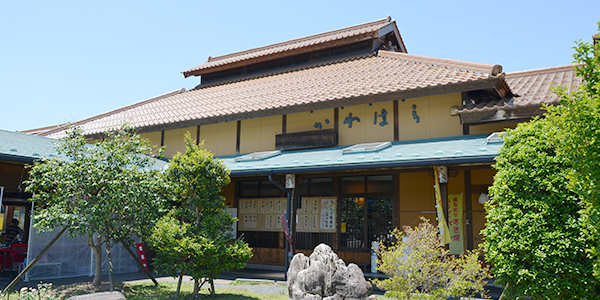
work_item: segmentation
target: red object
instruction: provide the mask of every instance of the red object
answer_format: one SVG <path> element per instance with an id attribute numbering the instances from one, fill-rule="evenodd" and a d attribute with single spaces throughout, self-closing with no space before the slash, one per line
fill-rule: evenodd
<path id="1" fill-rule="evenodd" d="M 144 267 L 149 271 L 148 267 L 147 258 L 146 256 L 144 247 L 142 243 L 137 243 L 136 246 L 138 254 L 138 256 Z"/>
<path id="2" fill-rule="evenodd" d="M 290 233 L 289 228 L 285 214 L 282 214 L 281 219 L 282 226 L 284 230 L 284 234 L 290 246 L 290 252 L 293 253 L 292 238 Z"/>
<path id="3" fill-rule="evenodd" d="M 14 262 L 24 262 L 27 255 L 27 249 L 28 243 L 12 243 L 9 248 L 4 248 L 0 249 L 0 265 L 1 263 L 0 269 L 11 269 Z"/>

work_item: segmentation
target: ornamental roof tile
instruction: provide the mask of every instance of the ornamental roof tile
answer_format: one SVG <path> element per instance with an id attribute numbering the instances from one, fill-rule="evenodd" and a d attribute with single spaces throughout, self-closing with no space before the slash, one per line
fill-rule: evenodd
<path id="1" fill-rule="evenodd" d="M 514 96 L 501 99 L 493 98 L 489 98 L 477 103 L 471 103 L 460 106 L 457 113 L 465 113 L 489 111 L 494 111 L 504 109 L 541 108 L 543 104 L 554 105 L 558 104 L 559 97 L 554 93 L 552 88 L 556 86 L 563 86 L 569 91 L 575 91 L 581 84 L 581 78 L 577 77 L 574 67 L 578 65 L 566 65 L 560 66 L 508 73 L 505 76 L 505 80 L 512 92 Z"/>

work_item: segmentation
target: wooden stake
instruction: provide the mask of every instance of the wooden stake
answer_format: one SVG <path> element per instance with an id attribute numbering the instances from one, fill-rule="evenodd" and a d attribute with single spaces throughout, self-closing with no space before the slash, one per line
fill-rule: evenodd
<path id="1" fill-rule="evenodd" d="M 68 228 L 69 227 L 63 227 L 63 228 L 38 255 L 38 256 L 31 261 L 17 276 L 2 292 L 3 295 L 10 291 L 21 279 L 40 259 L 50 248 L 58 239 Z"/>

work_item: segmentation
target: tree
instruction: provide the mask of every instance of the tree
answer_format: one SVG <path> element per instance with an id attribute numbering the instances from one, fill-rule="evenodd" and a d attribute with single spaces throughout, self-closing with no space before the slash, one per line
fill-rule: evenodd
<path id="1" fill-rule="evenodd" d="M 378 287 L 390 291 L 385 294 L 390 296 L 394 299 L 413 299 L 414 294 L 426 299 L 431 296 L 438 298 L 459 297 L 471 294 L 479 293 L 483 294 L 484 281 L 487 277 L 487 269 L 482 266 L 478 259 L 478 251 L 472 251 L 466 255 L 456 256 L 449 255 L 449 251 L 443 248 L 440 243 L 438 228 L 429 223 L 427 219 L 421 218 L 423 222 L 414 229 L 409 226 L 404 226 L 404 233 L 396 229 L 392 231 L 395 241 L 391 246 L 387 246 L 382 242 L 380 246 L 381 264 L 376 268 L 390 277 L 381 281 L 375 281 Z"/>
<path id="2" fill-rule="evenodd" d="M 203 284 L 209 282 L 211 286 L 211 294 L 215 295 L 214 280 L 222 271 L 243 268 L 251 256 L 251 251 L 247 244 L 241 239 L 236 239 L 232 234 L 232 226 L 235 220 L 226 210 L 224 199 L 220 194 L 223 187 L 230 183 L 229 172 L 218 160 L 214 159 L 211 153 L 203 148 L 203 144 L 197 145 L 188 132 L 185 136 L 186 150 L 185 154 L 177 153 L 173 158 L 164 178 L 169 184 L 171 193 L 177 202 L 170 213 L 158 222 L 151 239 L 151 243 L 157 254 L 154 261 L 156 269 L 169 275 L 175 277 L 179 274 L 180 280 L 185 273 L 194 279 L 194 288 L 193 297 L 195 297 Z"/>
<path id="3" fill-rule="evenodd" d="M 568 93 L 565 87 L 558 87 L 554 90 L 560 97 L 560 105 L 553 107 L 548 107 L 549 112 L 548 116 L 561 131 L 564 136 L 564 141 L 559 145 L 558 150 L 560 154 L 570 159 L 573 165 L 573 170 L 566 176 L 570 181 L 570 188 L 577 192 L 583 201 L 586 211 L 584 216 L 588 222 L 594 226 L 596 230 L 600 230 L 600 167 L 600 108 L 600 43 L 590 44 L 579 41 L 575 47 L 574 62 L 579 64 L 575 67 L 577 75 L 583 80 L 583 84 L 573 93 Z M 593 249 L 596 256 L 600 258 L 600 244 L 596 244 Z M 596 276 L 600 279 L 600 262 L 596 262 Z M 598 22 L 598 31 L 600 34 L 600 22 Z"/>
<path id="4" fill-rule="evenodd" d="M 39 209 L 33 217 L 35 226 L 43 230 L 51 231 L 58 226 L 68 227 L 70 236 L 88 235 L 88 245 L 93 249 L 95 257 L 95 275 L 93 285 L 101 285 L 102 244 L 106 245 L 111 292 L 114 287 L 111 248 L 119 238 L 131 243 L 134 234 L 141 237 L 149 235 L 149 229 L 162 214 L 164 201 L 159 171 L 151 169 L 154 161 L 150 156 L 153 150 L 148 141 L 142 139 L 126 127 L 112 134 L 106 139 L 94 145 L 88 145 L 80 129 L 75 127 L 67 131 L 67 137 L 57 142 L 55 147 L 60 157 L 48 158 L 35 162 L 30 172 L 26 191 L 33 194 L 31 201 L 36 202 Z"/>
<path id="5" fill-rule="evenodd" d="M 581 214 L 582 207 L 577 194 L 570 188 L 566 177 L 574 170 L 572 160 L 559 154 L 556 149 L 564 142 L 564 133 L 550 118 L 539 118 L 527 123 L 519 124 L 515 130 L 508 130 L 503 134 L 504 142 L 494 167 L 498 171 L 494 179 L 494 183 L 490 190 L 491 200 L 486 204 L 487 218 L 486 228 L 482 232 L 485 237 L 484 245 L 486 260 L 492 264 L 492 273 L 497 279 L 508 287 L 505 292 L 510 296 L 530 296 L 536 299 L 588 299 L 595 298 L 598 292 L 598 283 L 593 276 L 592 257 L 588 250 L 592 248 L 593 228 L 583 221 Z"/>

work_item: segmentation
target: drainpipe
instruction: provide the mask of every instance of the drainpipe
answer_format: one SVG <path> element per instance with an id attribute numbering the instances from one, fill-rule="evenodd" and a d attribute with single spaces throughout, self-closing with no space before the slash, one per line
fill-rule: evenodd
<path id="1" fill-rule="evenodd" d="M 291 235 L 291 214 L 292 206 L 291 202 L 292 198 L 292 194 L 290 190 L 287 189 L 279 183 L 272 178 L 273 171 L 271 170 L 268 174 L 268 180 L 280 189 L 284 191 L 287 195 L 287 201 L 286 218 L 288 226 L 290 230 Z M 286 238 L 285 245 L 285 267 L 284 280 L 287 281 L 287 273 L 289 266 L 289 243 Z"/>

